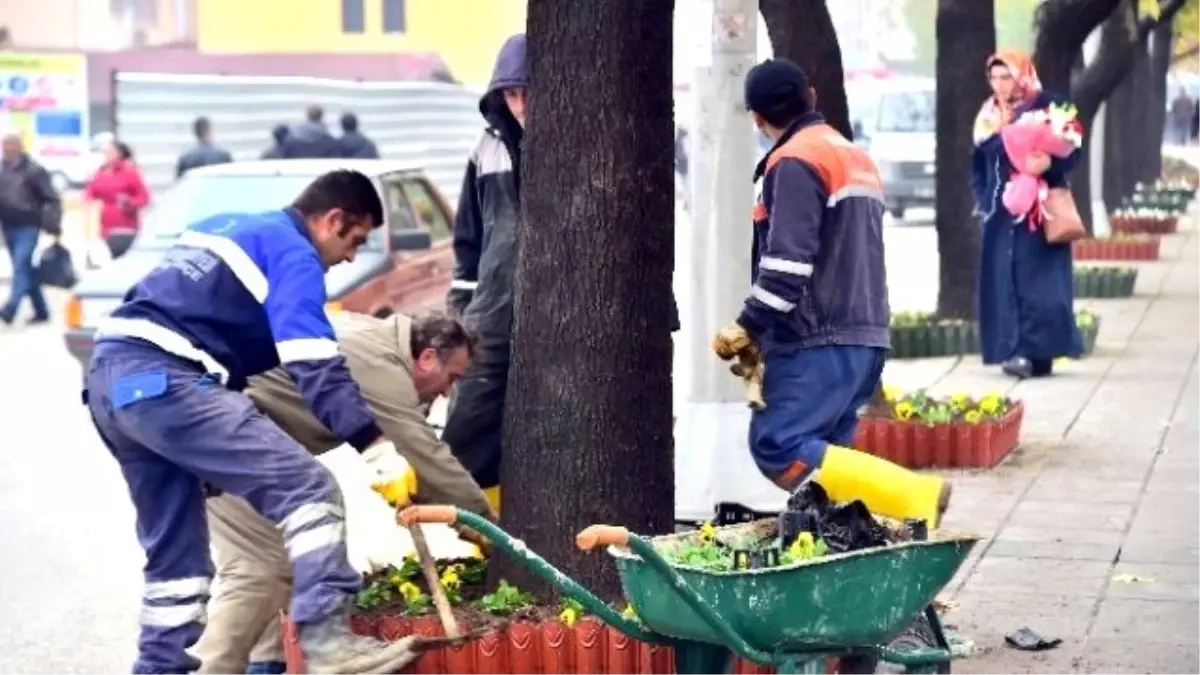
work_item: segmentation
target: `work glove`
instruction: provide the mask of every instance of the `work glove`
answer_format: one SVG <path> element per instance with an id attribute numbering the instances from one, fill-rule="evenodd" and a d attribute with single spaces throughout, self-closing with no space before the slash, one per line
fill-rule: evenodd
<path id="1" fill-rule="evenodd" d="M 765 409 L 766 405 L 763 398 L 762 386 L 764 373 L 764 367 L 760 349 L 743 327 L 735 325 L 719 330 L 712 340 L 713 351 L 723 360 L 738 359 L 730 367 L 731 373 L 741 378 L 745 384 L 749 408 L 757 411 Z"/>
<path id="2" fill-rule="evenodd" d="M 393 443 L 383 440 L 362 451 L 361 456 L 373 473 L 371 488 L 385 498 L 391 506 L 403 506 L 410 503 L 413 495 L 417 492 L 417 475 L 407 460 L 398 453 Z"/>

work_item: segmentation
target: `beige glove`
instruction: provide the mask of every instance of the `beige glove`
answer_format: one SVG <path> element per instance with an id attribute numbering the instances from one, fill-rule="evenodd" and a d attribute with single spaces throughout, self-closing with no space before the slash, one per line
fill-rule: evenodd
<path id="1" fill-rule="evenodd" d="M 736 357 L 738 361 L 730 366 L 733 374 L 742 378 L 746 386 L 748 405 L 754 410 L 764 410 L 766 405 L 763 399 L 762 388 L 764 369 L 760 350 L 742 326 L 735 325 L 724 328 L 717 332 L 712 341 L 712 349 L 722 360 L 730 360 Z"/>

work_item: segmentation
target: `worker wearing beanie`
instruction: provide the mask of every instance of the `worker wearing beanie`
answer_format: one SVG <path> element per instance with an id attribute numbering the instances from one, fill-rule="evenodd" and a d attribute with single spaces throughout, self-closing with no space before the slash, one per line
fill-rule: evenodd
<path id="1" fill-rule="evenodd" d="M 857 421 L 857 412 L 878 386 L 890 346 L 888 298 L 882 230 L 884 206 L 880 176 L 869 156 L 827 124 L 815 107 L 816 95 L 803 71 L 791 61 L 773 58 L 750 70 L 745 81 L 745 103 L 757 126 L 775 143 L 756 169 L 754 180 L 762 179 L 761 195 L 753 210 L 752 287 L 735 327 L 721 331 L 713 343 L 719 352 L 737 351 L 730 344 L 749 342 L 760 351 L 764 363 L 763 396 L 766 407 L 753 413 L 749 434 L 751 452 L 761 472 L 782 488 L 793 491 L 807 480 L 816 480 L 835 501 L 862 500 L 871 511 L 894 518 L 921 518 L 935 528 L 949 500 L 950 485 L 935 475 L 922 475 L 849 447 Z"/>

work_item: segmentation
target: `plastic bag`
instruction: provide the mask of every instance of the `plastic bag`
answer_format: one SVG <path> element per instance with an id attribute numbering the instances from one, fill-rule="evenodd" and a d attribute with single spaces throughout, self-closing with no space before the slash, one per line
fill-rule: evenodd
<path id="1" fill-rule="evenodd" d="M 60 243 L 56 241 L 43 250 L 39 258 L 36 274 L 39 281 L 42 285 L 53 287 L 68 289 L 72 288 L 78 281 L 77 273 L 69 250 Z"/>

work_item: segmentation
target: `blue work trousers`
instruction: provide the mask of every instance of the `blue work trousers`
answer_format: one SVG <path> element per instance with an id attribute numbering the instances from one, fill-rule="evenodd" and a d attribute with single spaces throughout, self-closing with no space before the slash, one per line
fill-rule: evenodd
<path id="1" fill-rule="evenodd" d="M 137 535 L 146 555 L 138 657 L 133 670 L 138 673 L 195 671 L 200 662 L 184 652 L 199 639 L 205 622 L 205 606 L 213 573 L 205 513 L 205 483 L 243 498 L 282 531 L 295 579 L 290 615 L 299 623 L 318 621 L 337 613 L 361 586 L 361 577 L 346 560 L 343 500 L 334 478 L 312 455 L 259 412 L 248 397 L 225 388 L 195 365 L 138 340 L 99 341 L 86 378 L 85 395 L 96 429 L 121 467 L 137 514 Z"/>
<path id="2" fill-rule="evenodd" d="M 821 465 L 828 444 L 850 447 L 858 420 L 858 410 L 872 395 L 879 383 L 887 353 L 886 349 L 855 346 L 830 346 L 799 348 L 765 342 L 763 346 L 764 366 L 763 397 L 767 407 L 752 414 L 748 443 L 753 457 L 763 475 L 786 489 L 796 487 Z"/>

